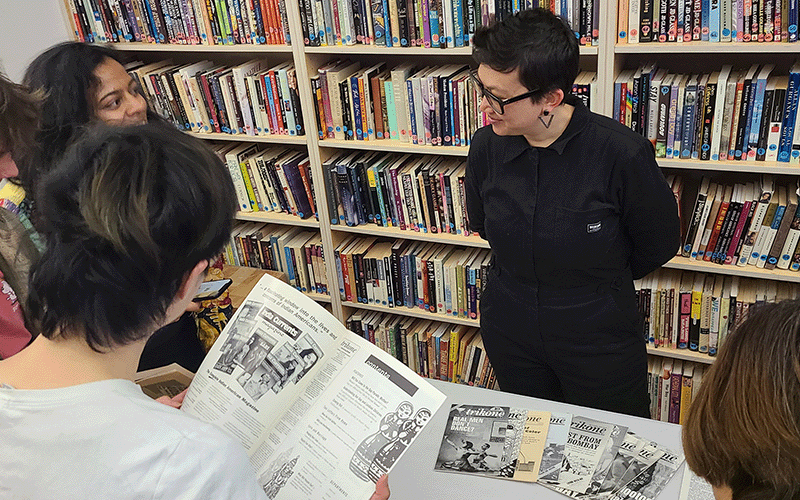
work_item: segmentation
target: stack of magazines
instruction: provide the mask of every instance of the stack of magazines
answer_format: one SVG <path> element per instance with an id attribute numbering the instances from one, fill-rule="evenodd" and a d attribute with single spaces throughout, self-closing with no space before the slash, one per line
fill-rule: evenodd
<path id="1" fill-rule="evenodd" d="M 577 415 L 499 406 L 483 406 L 454 404 L 451 408 L 435 468 L 439 470 L 538 483 L 570 497 L 590 500 L 652 500 L 662 491 L 684 460 L 682 455 L 628 431 L 627 427 L 595 420 Z"/>

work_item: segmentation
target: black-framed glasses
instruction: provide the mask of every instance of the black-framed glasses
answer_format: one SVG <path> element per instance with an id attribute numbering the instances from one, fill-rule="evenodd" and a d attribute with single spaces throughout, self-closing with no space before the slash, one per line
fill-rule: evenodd
<path id="1" fill-rule="evenodd" d="M 486 89 L 478 77 L 477 70 L 470 70 L 470 77 L 473 83 L 477 86 L 481 93 L 487 100 L 491 108 L 497 113 L 501 115 L 504 114 L 504 107 L 509 104 L 531 97 L 539 91 L 538 88 L 514 97 L 506 99 L 502 99 L 496 96 Z"/>

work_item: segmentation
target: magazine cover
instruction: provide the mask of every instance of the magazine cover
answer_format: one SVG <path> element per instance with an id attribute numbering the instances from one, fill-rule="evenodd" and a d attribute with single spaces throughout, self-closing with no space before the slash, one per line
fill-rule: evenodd
<path id="1" fill-rule="evenodd" d="M 622 477 L 616 484 L 611 493 L 615 493 L 630 482 L 642 472 L 647 469 L 657 461 L 664 454 L 665 450 L 656 443 L 651 441 L 645 440 L 644 444 L 639 448 L 638 452 L 634 455 Z"/>
<path id="2" fill-rule="evenodd" d="M 664 452 L 658 460 L 643 471 L 631 481 L 612 496 L 610 500 L 654 500 L 663 489 L 678 469 L 683 463 L 684 459 L 682 455 L 662 448 Z"/>
<path id="3" fill-rule="evenodd" d="M 550 419 L 545 448 L 542 456 L 539 474 L 539 480 L 541 481 L 554 483 L 558 481 L 559 476 L 564 456 L 564 451 L 572 419 L 572 415 L 568 413 L 560 413 L 552 412 Z"/>
<path id="4" fill-rule="evenodd" d="M 563 461 L 556 486 L 580 493 L 584 493 L 591 486 L 591 481 L 611 438 L 615 425 L 579 416 L 573 416 L 565 448 Z"/>
<path id="5" fill-rule="evenodd" d="M 451 408 L 435 467 L 436 470 L 475 474 L 492 477 L 514 478 L 518 455 L 528 410 L 515 408 L 496 406 L 482 406 L 454 404 Z"/>
<path id="6" fill-rule="evenodd" d="M 536 482 L 538 478 L 541 461 L 544 451 L 550 420 L 550 412 L 542 411 L 529 411 L 526 419 L 522 437 L 522 442 L 519 451 L 517 464 L 513 479 L 523 481 Z"/>

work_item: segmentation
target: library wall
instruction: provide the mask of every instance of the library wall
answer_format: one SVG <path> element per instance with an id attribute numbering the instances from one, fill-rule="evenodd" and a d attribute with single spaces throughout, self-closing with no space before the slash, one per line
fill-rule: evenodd
<path id="1" fill-rule="evenodd" d="M 47 48 L 57 43 L 71 39 L 70 33 L 63 14 L 60 0 L 32 0 L 27 1 L 11 0 L 0 0 L 0 69 L 14 81 L 20 81 L 27 66 L 33 58 Z"/>

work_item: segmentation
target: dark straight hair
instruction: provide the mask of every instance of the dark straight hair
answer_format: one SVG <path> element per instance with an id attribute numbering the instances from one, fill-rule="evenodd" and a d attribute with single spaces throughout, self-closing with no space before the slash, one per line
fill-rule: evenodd
<path id="1" fill-rule="evenodd" d="M 529 90 L 541 89 L 531 97 L 535 101 L 553 90 L 561 89 L 565 95 L 571 93 L 573 83 L 579 72 L 579 46 L 575 34 L 564 20 L 546 9 L 536 8 L 522 11 L 499 22 L 478 29 L 473 38 L 473 57 L 478 64 L 484 64 L 496 71 L 507 73 L 519 69 L 520 82 Z"/>
<path id="2" fill-rule="evenodd" d="M 136 341 L 148 336 L 159 326 L 188 273 L 200 262 L 216 258 L 229 238 L 236 205 L 235 191 L 228 171 L 216 154 L 201 141 L 179 131 L 170 125 L 159 122 L 135 127 L 109 127 L 101 124 L 86 133 L 65 155 L 62 161 L 42 179 L 39 193 L 41 221 L 48 245 L 41 259 L 32 269 L 28 306 L 32 316 L 38 319 L 40 332 L 48 338 L 82 335 L 89 346 L 98 351 Z"/>

